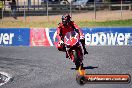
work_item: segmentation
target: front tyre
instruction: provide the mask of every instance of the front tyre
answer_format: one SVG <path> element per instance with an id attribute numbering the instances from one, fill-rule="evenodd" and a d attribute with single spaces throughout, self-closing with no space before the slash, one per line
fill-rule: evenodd
<path id="1" fill-rule="evenodd" d="M 81 61 L 79 57 L 78 59 L 78 55 L 77 51 L 74 50 L 73 52 L 74 60 L 76 66 L 76 70 L 78 70 L 81 65 Z M 82 65 L 83 65 L 83 64 L 82 63 Z"/>

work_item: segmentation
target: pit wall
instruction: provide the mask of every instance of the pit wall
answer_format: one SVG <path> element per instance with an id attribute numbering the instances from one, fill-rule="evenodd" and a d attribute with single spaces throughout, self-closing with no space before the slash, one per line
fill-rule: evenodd
<path id="1" fill-rule="evenodd" d="M 0 46 L 54 46 L 57 38 L 56 28 L 0 28 Z M 84 33 L 85 37 L 85 44 L 88 45 L 93 45 L 91 46 L 98 45 L 132 45 L 132 27 L 102 27 L 98 28 L 81 28 L 83 33 Z"/>

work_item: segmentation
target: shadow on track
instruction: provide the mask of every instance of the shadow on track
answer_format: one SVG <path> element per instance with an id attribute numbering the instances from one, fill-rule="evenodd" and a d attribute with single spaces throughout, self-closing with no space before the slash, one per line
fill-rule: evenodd
<path id="1" fill-rule="evenodd" d="M 94 69 L 99 67 L 90 66 L 87 66 L 83 68 L 86 69 Z M 71 68 L 71 70 L 75 70 L 77 68 Z"/>

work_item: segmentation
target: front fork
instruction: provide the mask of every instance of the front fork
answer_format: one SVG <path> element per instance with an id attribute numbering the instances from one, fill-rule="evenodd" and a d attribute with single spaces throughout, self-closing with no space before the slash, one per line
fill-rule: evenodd
<path id="1" fill-rule="evenodd" d="M 69 51 L 66 45 L 65 46 L 66 50 L 66 54 L 67 54 L 69 59 L 71 59 L 69 53 Z"/>
<path id="2" fill-rule="evenodd" d="M 74 58 L 73 54 L 76 50 L 77 53 L 77 57 L 81 60 L 82 63 L 83 58 L 82 45 L 75 47 L 80 49 L 74 49 L 69 51 L 66 45 L 65 46 L 66 50 L 66 54 L 67 54 L 69 59 L 70 59 L 75 63 L 74 59 L 75 61 L 75 56 Z"/>

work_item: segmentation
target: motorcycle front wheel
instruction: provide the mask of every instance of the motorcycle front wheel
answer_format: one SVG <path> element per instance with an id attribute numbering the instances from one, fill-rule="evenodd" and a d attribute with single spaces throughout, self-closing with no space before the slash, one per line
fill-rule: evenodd
<path id="1" fill-rule="evenodd" d="M 78 70 L 81 65 L 83 68 L 83 63 L 80 62 L 82 62 L 80 58 L 79 59 L 78 54 L 76 50 L 73 51 L 74 61 L 76 66 L 76 70 Z"/>

